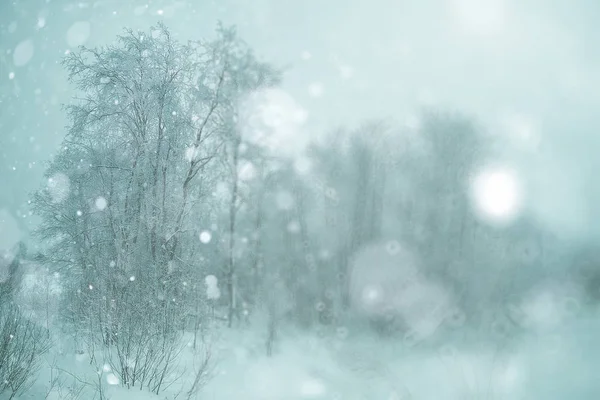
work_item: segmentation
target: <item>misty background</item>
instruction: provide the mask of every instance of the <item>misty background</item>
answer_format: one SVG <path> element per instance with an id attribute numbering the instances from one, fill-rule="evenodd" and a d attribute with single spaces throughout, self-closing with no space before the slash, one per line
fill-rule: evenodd
<path id="1" fill-rule="evenodd" d="M 287 69 L 282 86 L 309 115 L 301 134 L 315 138 L 339 126 L 351 126 L 365 118 L 392 118 L 400 123 L 409 122 L 421 106 L 438 105 L 474 117 L 485 129 L 497 134 L 533 137 L 535 151 L 516 142 L 514 156 L 526 172 L 546 181 L 538 195 L 550 203 L 543 216 L 557 233 L 587 237 L 598 233 L 597 225 L 589 222 L 596 214 L 595 155 L 597 149 L 595 112 L 599 97 L 599 50 L 594 46 L 600 34 L 595 25 L 600 6 L 592 1 L 546 3 L 541 1 L 521 2 L 504 0 L 384 1 L 363 2 L 313 1 L 302 2 L 250 1 L 155 1 L 151 2 L 87 1 L 52 1 L 3 2 L 0 6 L 1 51 L 0 62 L 2 188 L 0 203 L 15 219 L 24 238 L 30 228 L 20 215 L 29 192 L 39 185 L 45 162 L 60 144 L 67 124 L 60 105 L 68 102 L 72 96 L 59 63 L 66 51 L 79 45 L 94 46 L 112 42 L 125 26 L 142 30 L 162 19 L 180 41 L 208 36 L 218 21 L 237 26 L 240 34 L 264 60 Z M 25 42 L 26 50 L 24 65 L 14 65 L 14 50 Z"/>

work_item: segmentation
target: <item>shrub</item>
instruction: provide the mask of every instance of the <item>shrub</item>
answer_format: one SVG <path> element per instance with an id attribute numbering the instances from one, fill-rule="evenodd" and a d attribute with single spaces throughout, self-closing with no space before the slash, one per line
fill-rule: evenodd
<path id="1" fill-rule="evenodd" d="M 50 346 L 50 339 L 45 330 L 25 317 L 18 307 L 11 303 L 0 304 L 0 395 L 8 395 L 9 400 L 29 389 L 36 374 L 39 369 L 42 357 Z"/>

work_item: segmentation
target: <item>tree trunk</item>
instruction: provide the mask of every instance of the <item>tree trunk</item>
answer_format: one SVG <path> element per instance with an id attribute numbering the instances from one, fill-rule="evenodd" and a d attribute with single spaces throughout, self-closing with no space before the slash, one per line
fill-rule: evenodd
<path id="1" fill-rule="evenodd" d="M 228 255 L 227 283 L 228 299 L 228 327 L 232 328 L 234 314 L 236 309 L 235 278 L 235 262 L 234 258 L 237 208 L 238 188 L 238 171 L 239 151 L 240 137 L 236 136 L 233 143 L 232 178 L 232 189 L 229 210 L 229 232 Z"/>

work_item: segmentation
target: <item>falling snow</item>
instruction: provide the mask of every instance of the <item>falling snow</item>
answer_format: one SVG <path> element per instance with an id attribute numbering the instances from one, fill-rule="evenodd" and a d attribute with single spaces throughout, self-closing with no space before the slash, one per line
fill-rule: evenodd
<path id="1" fill-rule="evenodd" d="M 253 93 L 242 102 L 238 121 L 244 138 L 250 142 L 267 149 L 276 154 L 295 155 L 308 144 L 308 134 L 303 131 L 303 126 L 308 118 L 306 110 L 299 105 L 289 94 L 279 89 L 268 89 Z"/>
<path id="2" fill-rule="evenodd" d="M 95 203 L 94 203 L 97 210 L 99 211 L 103 211 L 107 206 L 107 200 L 103 197 L 99 196 L 101 197 L 96 198 Z"/>
<path id="3" fill-rule="evenodd" d="M 293 196 L 290 192 L 283 190 L 279 191 L 276 195 L 276 201 L 277 207 L 281 210 L 291 210 L 293 207 L 295 202 Z"/>
<path id="4" fill-rule="evenodd" d="M 120 382 L 119 379 L 116 375 L 112 373 L 108 373 L 106 376 L 106 382 L 110 385 L 119 385 Z"/>
<path id="5" fill-rule="evenodd" d="M 203 231 L 202 231 L 199 236 L 200 242 L 204 244 L 208 244 L 211 240 L 212 239 L 212 235 L 210 231 L 205 231 L 207 230 Z"/>
<path id="6" fill-rule="evenodd" d="M 475 178 L 472 184 L 472 188 L 475 205 L 482 218 L 490 220 L 492 222 L 510 222 L 518 215 L 521 210 L 522 199 L 523 195 L 516 173 L 509 169 L 488 169 L 479 173 Z"/>
<path id="7" fill-rule="evenodd" d="M 321 83 L 315 82 L 316 83 L 311 83 L 308 87 L 308 92 L 310 96 L 317 98 L 322 96 L 324 92 L 324 91 L 323 87 Z"/>
<path id="8" fill-rule="evenodd" d="M 75 47 L 84 45 L 88 40 L 90 36 L 91 32 L 91 23 L 88 21 L 78 21 L 73 24 L 68 30 L 66 34 L 66 41 L 69 47 Z"/>
<path id="9" fill-rule="evenodd" d="M 311 8 L 304 2 L 222 0 L 130 2 L 48 0 L 37 2 L 0 2 L 0 336 L 9 344 L 0 349 L 0 360 L 21 360 L 1 364 L 0 397 L 26 399 L 109 398 L 114 400 L 162 398 L 275 400 L 410 399 L 594 399 L 600 391 L 597 381 L 600 285 L 598 156 L 596 84 L 600 51 L 587 44 L 598 30 L 591 2 L 572 2 L 566 6 L 506 0 L 448 0 L 378 4 L 333 0 Z"/>
<path id="10" fill-rule="evenodd" d="M 29 39 L 22 42 L 17 45 L 13 52 L 13 62 L 15 66 L 20 67 L 25 66 L 32 58 L 34 54 L 34 46 L 32 41 L 33 40 Z"/>

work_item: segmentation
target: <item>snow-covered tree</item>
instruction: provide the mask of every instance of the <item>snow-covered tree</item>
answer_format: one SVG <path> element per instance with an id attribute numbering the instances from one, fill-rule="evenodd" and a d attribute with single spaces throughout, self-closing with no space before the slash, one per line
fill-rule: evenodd
<path id="1" fill-rule="evenodd" d="M 43 262 L 62 274 L 65 304 L 74 330 L 82 330 L 89 346 L 114 347 L 117 355 L 113 362 L 122 384 L 129 386 L 153 384 L 153 391 L 159 392 L 163 380 L 156 380 L 172 362 L 177 335 L 185 326 L 187 310 L 203 310 L 196 305 L 207 300 L 204 295 L 191 295 L 189 291 L 202 290 L 203 277 L 217 259 L 201 256 L 205 251 L 200 234 L 203 222 L 210 220 L 220 202 L 211 196 L 219 180 L 229 176 L 223 165 L 230 165 L 228 156 L 233 152 L 234 166 L 239 143 L 235 120 L 238 102 L 245 93 L 276 82 L 276 74 L 270 66 L 257 60 L 247 45 L 237 38 L 234 30 L 219 26 L 216 39 L 182 44 L 174 40 L 167 28 L 160 25 L 147 32 L 126 31 L 114 45 L 100 48 L 82 48 L 64 58 L 64 65 L 78 94 L 67 110 L 71 124 L 63 144 L 47 171 L 48 186 L 36 194 L 34 206 L 42 221 L 38 234 L 45 242 Z M 232 280 L 234 265 L 230 253 L 226 253 L 227 286 L 230 309 L 234 307 Z M 232 212 L 228 233 L 235 233 L 235 216 Z M 154 357 L 151 349 L 158 348 L 170 353 Z M 234 184 L 231 203 L 238 203 Z"/>

